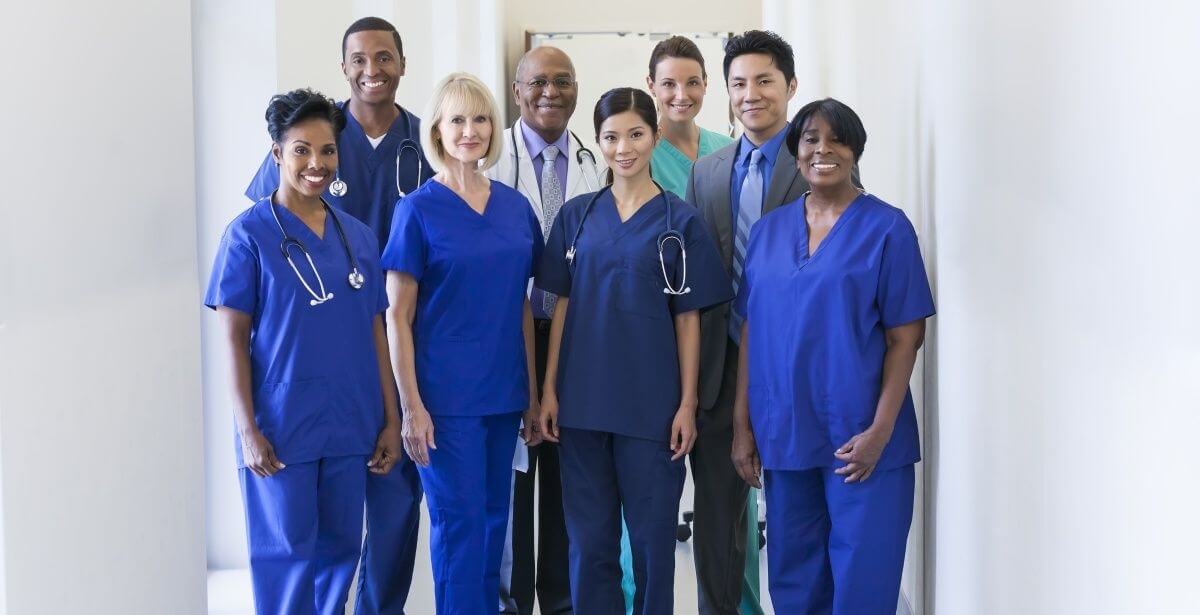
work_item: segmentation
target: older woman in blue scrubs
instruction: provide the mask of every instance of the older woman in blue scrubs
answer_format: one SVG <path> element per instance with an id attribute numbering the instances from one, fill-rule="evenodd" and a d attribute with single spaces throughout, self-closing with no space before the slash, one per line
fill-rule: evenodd
<path id="1" fill-rule="evenodd" d="M 542 248 L 540 225 L 524 195 L 482 174 L 504 154 L 496 104 L 486 85 L 467 73 L 452 73 L 435 86 L 421 142 L 438 172 L 429 183 L 398 201 L 383 259 L 391 305 L 387 315 L 392 361 L 403 410 L 404 449 L 418 465 L 431 519 L 431 546 L 437 613 L 497 613 L 500 565 L 506 532 L 513 456 L 523 411 L 526 419 L 523 435 L 528 443 L 540 441 L 532 430 L 538 413 L 532 364 L 533 320 L 525 292 Z"/>
<path id="2" fill-rule="evenodd" d="M 252 582 L 257 613 L 342 613 L 360 552 L 367 471 L 387 474 L 400 456 L 400 422 L 390 378 L 382 314 L 387 304 L 375 235 L 366 225 L 326 204 L 320 196 L 332 179 L 338 162 L 337 137 L 346 120 L 332 101 L 307 89 L 273 97 L 266 112 L 274 162 L 279 165 L 280 186 L 230 222 L 219 247 L 204 303 L 219 313 L 234 386 L 233 403 L 237 429 L 239 475 L 245 506 Z"/>
<path id="3" fill-rule="evenodd" d="M 741 476 L 756 488 L 765 483 L 770 544 L 768 551 L 768 584 L 776 612 L 863 615 L 895 613 L 914 496 L 914 464 L 921 458 L 916 419 L 908 384 L 924 334 L 924 320 L 935 312 L 915 230 L 902 211 L 855 187 L 850 175 L 863 152 L 867 134 L 855 112 L 834 99 L 810 102 L 795 115 L 786 141 L 811 189 L 800 201 L 764 216 L 751 231 L 744 272 L 735 307 L 744 318 L 732 458 Z"/>
<path id="4" fill-rule="evenodd" d="M 541 431 L 544 438 L 560 442 L 564 508 L 569 538 L 573 609 L 576 615 L 625 613 L 618 556 L 623 508 L 632 548 L 635 583 L 634 613 L 672 614 L 676 518 L 685 474 L 683 459 L 695 443 L 700 310 L 731 299 L 732 289 L 714 244 L 693 208 L 651 180 L 649 165 L 658 134 L 653 100 L 643 91 L 620 87 L 604 94 L 595 107 L 594 120 L 599 146 L 612 173 L 612 185 L 599 191 L 566 202 L 552 228 L 535 285 L 560 296 L 553 318 L 542 402 Z"/>

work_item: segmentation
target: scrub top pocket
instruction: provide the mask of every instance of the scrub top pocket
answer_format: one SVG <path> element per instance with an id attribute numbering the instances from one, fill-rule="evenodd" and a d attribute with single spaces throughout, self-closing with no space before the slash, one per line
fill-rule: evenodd
<path id="1" fill-rule="evenodd" d="M 288 462 L 311 454 L 324 446 L 328 430 L 324 428 L 327 421 L 326 410 L 329 400 L 329 384 L 326 378 L 313 378 L 274 383 L 265 383 L 255 401 L 255 419 L 262 433 L 272 445 L 281 461 Z M 242 462 L 240 442 L 238 448 L 239 466 Z"/>
<path id="2" fill-rule="evenodd" d="M 629 257 L 622 260 L 619 268 L 615 271 L 614 290 L 614 307 L 620 311 L 660 320 L 669 319 L 670 313 L 664 297 L 661 272 L 658 268 L 657 260 L 650 261 L 641 258 Z"/>

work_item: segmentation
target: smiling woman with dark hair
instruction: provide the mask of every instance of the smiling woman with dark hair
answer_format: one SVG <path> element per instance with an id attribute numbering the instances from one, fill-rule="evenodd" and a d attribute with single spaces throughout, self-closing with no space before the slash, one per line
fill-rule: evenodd
<path id="1" fill-rule="evenodd" d="M 742 279 L 734 309 L 744 318 L 734 414 L 733 462 L 742 478 L 755 487 L 766 486 L 768 527 L 787 530 L 773 533 L 767 566 L 772 603 L 778 613 L 895 614 L 907 536 L 913 513 L 914 463 L 921 459 L 915 412 L 908 384 L 924 334 L 925 321 L 935 310 L 915 230 L 903 212 L 856 187 L 851 176 L 864 150 L 867 134 L 855 111 L 837 100 L 825 99 L 806 104 L 793 118 L 786 142 L 811 189 L 798 202 L 765 215 L 751 230 Z"/>
<path id="2" fill-rule="evenodd" d="M 295 90 L 272 98 L 266 112 L 272 160 L 278 167 L 279 187 L 230 222 L 219 247 L 204 302 L 219 313 L 231 374 L 240 482 L 245 505 L 251 573 L 257 613 L 342 612 L 359 557 L 368 471 L 386 475 L 401 458 L 400 421 L 388 372 L 382 313 L 387 304 L 375 237 L 367 226 L 321 199 L 339 163 L 337 138 L 346 121 L 342 111 L 330 100 L 310 90 Z"/>

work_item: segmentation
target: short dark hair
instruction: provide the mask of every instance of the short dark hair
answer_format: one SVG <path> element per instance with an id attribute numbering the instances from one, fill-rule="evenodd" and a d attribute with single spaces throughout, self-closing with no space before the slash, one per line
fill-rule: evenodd
<path id="1" fill-rule="evenodd" d="M 288 130 L 298 124 L 310 119 L 321 119 L 331 123 L 335 140 L 346 125 L 345 115 L 337 106 L 334 101 L 311 89 L 303 88 L 276 95 L 271 98 L 265 114 L 269 134 L 274 142 L 281 144 Z"/>
<path id="2" fill-rule="evenodd" d="M 384 31 L 392 34 L 399 56 L 404 58 L 403 48 L 401 38 L 395 27 L 389 22 L 381 18 L 375 17 L 364 17 L 351 24 L 344 33 L 341 50 L 342 57 L 345 58 L 347 40 L 350 35 L 358 32 L 367 31 Z"/>
<path id="3" fill-rule="evenodd" d="M 667 58 L 679 58 L 695 60 L 700 65 L 703 78 L 707 78 L 704 59 L 699 48 L 690 38 L 676 35 L 657 43 L 651 54 L 649 64 L 649 75 L 652 81 L 655 77 L 657 64 Z"/>
<path id="4" fill-rule="evenodd" d="M 751 30 L 732 37 L 724 45 L 725 54 L 723 64 L 725 80 L 728 84 L 729 71 L 733 59 L 741 55 L 757 53 L 766 54 L 771 56 L 775 64 L 781 71 L 788 82 L 792 81 L 795 77 L 794 53 L 792 48 L 784 39 L 774 32 L 758 30 Z"/>
<path id="5" fill-rule="evenodd" d="M 808 103 L 798 111 L 792 119 L 786 139 L 788 149 L 794 157 L 797 153 L 799 140 L 806 123 L 811 119 L 818 116 L 825 120 L 830 126 L 840 142 L 851 148 L 857 162 L 863 154 L 867 137 L 864 125 L 858 115 L 847 105 L 833 98 L 826 98 Z"/>

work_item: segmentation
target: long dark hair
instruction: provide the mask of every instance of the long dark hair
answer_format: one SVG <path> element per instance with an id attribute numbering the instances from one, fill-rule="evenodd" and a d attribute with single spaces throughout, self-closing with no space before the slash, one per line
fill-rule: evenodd
<path id="1" fill-rule="evenodd" d="M 628 87 L 618 87 L 605 92 L 596 103 L 593 116 L 596 142 L 599 142 L 600 129 L 603 122 L 612 116 L 631 111 L 636 113 L 650 128 L 653 135 L 657 136 L 658 130 L 657 112 L 654 101 L 649 94 L 642 90 Z M 613 180 L 612 168 L 608 168 L 607 173 L 607 183 L 611 184 Z"/>

